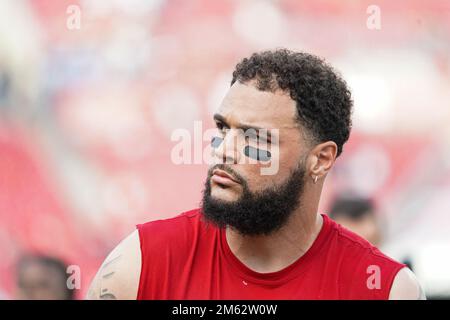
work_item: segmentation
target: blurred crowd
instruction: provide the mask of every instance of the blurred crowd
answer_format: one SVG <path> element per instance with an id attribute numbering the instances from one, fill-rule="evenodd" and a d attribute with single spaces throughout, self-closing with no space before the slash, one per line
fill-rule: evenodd
<path id="1" fill-rule="evenodd" d="M 0 2 L 0 244 L 0 298 L 82 298 L 94 273 L 109 250 L 138 223 L 169 217 L 198 206 L 207 165 L 176 165 L 170 161 L 171 133 L 178 128 L 193 129 L 194 121 L 203 121 L 203 128 L 212 127 L 212 114 L 219 105 L 229 85 L 234 66 L 241 58 L 259 50 L 281 47 L 313 53 L 325 58 L 340 71 L 352 89 L 355 106 L 351 138 L 326 183 L 320 210 L 361 235 L 395 258 L 408 264 L 415 272 L 429 297 L 450 297 L 450 235 L 450 18 L 450 3 L 446 1 L 363 1 L 233 0 L 221 1 L 199 0 L 186 1 L 176 0 L 8 0 Z M 81 289 L 69 291 L 66 286 L 68 265 L 80 266 Z M 367 21 L 371 14 L 369 6 L 375 4 L 379 10 L 380 29 L 369 28 Z"/>

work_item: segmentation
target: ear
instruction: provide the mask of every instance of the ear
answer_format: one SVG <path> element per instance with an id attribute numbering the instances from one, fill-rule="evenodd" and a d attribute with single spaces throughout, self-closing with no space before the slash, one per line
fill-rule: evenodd
<path id="1" fill-rule="evenodd" d="M 313 180 L 318 179 L 325 177 L 332 167 L 335 161 L 337 153 L 337 146 L 335 142 L 331 141 L 326 141 L 328 142 L 321 143 L 315 146 L 310 152 L 307 163 L 308 172 Z"/>

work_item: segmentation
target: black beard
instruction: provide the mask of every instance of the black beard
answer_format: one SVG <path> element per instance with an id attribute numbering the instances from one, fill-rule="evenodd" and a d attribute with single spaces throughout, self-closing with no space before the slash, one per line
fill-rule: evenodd
<path id="1" fill-rule="evenodd" d="M 221 164 L 215 166 L 208 171 L 208 176 L 206 181 L 201 204 L 203 215 L 206 221 L 212 223 L 220 228 L 231 227 L 242 235 L 252 236 L 261 235 L 268 235 L 278 230 L 287 223 L 288 219 L 299 205 L 299 198 L 303 194 L 305 171 L 304 167 L 301 165 L 291 173 L 290 177 L 285 182 L 278 186 L 265 189 L 254 194 L 249 190 L 248 185 L 244 179 L 227 166 Z M 212 175 L 212 171 L 217 168 L 226 171 L 242 185 L 243 192 L 237 201 L 225 201 L 216 199 L 211 196 L 211 190 L 210 179 Z"/>

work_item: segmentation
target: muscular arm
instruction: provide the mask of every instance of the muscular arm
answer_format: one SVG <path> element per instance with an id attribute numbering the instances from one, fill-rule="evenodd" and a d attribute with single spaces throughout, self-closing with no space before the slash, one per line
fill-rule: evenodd
<path id="1" fill-rule="evenodd" d="M 86 299 L 118 299 L 129 300 L 137 298 L 137 294 L 141 269 L 141 256 L 139 236 L 137 229 L 121 242 L 108 256 L 103 263 L 92 281 Z"/>
<path id="2" fill-rule="evenodd" d="M 426 300 L 426 296 L 417 279 L 413 272 L 409 269 L 405 267 L 398 272 L 395 278 L 390 292 L 389 299 L 392 300 Z"/>

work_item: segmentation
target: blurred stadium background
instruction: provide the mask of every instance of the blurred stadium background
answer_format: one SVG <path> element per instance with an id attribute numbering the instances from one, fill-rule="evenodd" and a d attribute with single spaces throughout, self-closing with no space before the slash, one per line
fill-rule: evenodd
<path id="1" fill-rule="evenodd" d="M 171 133 L 176 127 L 192 130 L 194 121 L 201 120 L 205 127 L 212 126 L 211 116 L 227 89 L 235 62 L 254 51 L 278 47 L 307 51 L 324 57 L 342 73 L 352 89 L 355 101 L 354 126 L 351 138 L 326 184 L 320 210 L 326 213 L 333 198 L 342 193 L 372 197 L 378 205 L 377 213 L 385 222 L 383 251 L 400 260 L 409 259 L 428 296 L 450 297 L 450 1 L 376 1 L 226 0 L 86 0 L 1 0 L 0 9 L 0 298 L 14 298 L 16 260 L 25 252 L 38 252 L 59 257 L 68 263 L 81 266 L 82 285 L 76 296 L 82 298 L 93 275 L 106 254 L 139 223 L 172 216 L 198 205 L 207 165 L 175 165 L 170 161 Z M 381 16 L 381 30 L 367 28 L 368 5 L 378 5 Z M 81 28 L 68 28 L 71 4 L 81 8 Z"/>

